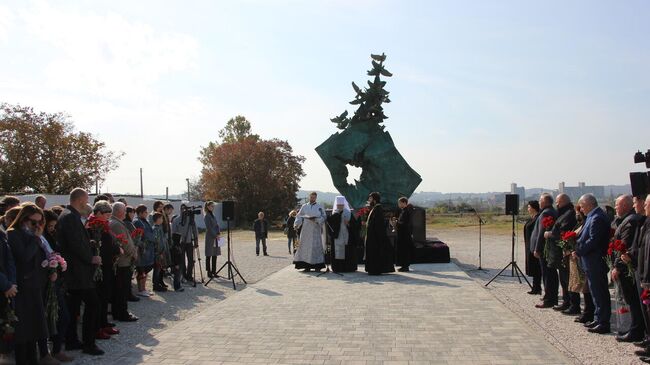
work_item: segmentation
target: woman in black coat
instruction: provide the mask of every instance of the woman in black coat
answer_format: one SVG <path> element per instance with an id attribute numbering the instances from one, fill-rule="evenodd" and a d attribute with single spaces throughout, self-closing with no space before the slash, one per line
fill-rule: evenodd
<path id="1" fill-rule="evenodd" d="M 541 269 L 539 261 L 530 250 L 530 242 L 535 223 L 540 213 L 539 201 L 528 201 L 527 210 L 530 216 L 530 217 L 526 222 L 524 226 L 524 236 L 526 261 L 525 263 L 526 275 L 533 277 L 533 289 L 527 293 L 532 294 L 541 294 L 542 289 L 541 286 Z"/>
<path id="2" fill-rule="evenodd" d="M 108 314 L 108 305 L 112 298 L 115 281 L 115 275 L 114 264 L 116 257 L 120 255 L 120 246 L 113 238 L 109 231 L 103 230 L 100 237 L 101 243 L 99 250 L 99 254 L 102 259 L 102 279 L 96 283 L 97 292 L 100 299 L 100 303 L 98 323 L 98 331 L 95 338 L 102 339 L 107 339 L 112 335 L 118 334 L 120 331 L 112 327 L 108 321 L 107 312 Z M 107 224 L 112 214 L 112 207 L 108 201 L 100 200 L 93 206 L 93 214 L 95 218 Z M 89 230 L 90 237 L 93 237 L 93 233 Z"/>
<path id="3" fill-rule="evenodd" d="M 37 341 L 48 336 L 43 298 L 42 294 L 47 283 L 47 269 L 42 267 L 41 263 L 46 259 L 43 243 L 40 238 L 44 226 L 42 210 L 32 203 L 22 207 L 16 218 L 7 231 L 8 237 L 8 242 L 15 260 L 18 292 L 15 298 L 15 310 L 18 320 L 15 330 L 15 355 L 17 364 L 38 364 L 36 345 Z M 56 280 L 56 274 L 53 274 L 49 279 Z"/>

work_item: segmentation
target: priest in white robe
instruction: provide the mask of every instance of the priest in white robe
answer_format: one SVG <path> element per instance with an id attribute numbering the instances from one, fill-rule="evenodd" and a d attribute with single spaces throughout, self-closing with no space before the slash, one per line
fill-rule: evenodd
<path id="1" fill-rule="evenodd" d="M 295 269 L 303 269 L 307 272 L 313 270 L 317 271 L 325 268 L 324 257 L 323 243 L 322 243 L 323 227 L 326 217 L 325 211 L 321 205 L 316 202 L 317 194 L 313 191 L 309 197 L 309 202 L 303 205 L 298 212 L 294 225 L 296 230 L 300 229 L 300 244 L 294 256 Z"/>
<path id="2" fill-rule="evenodd" d="M 331 256 L 330 257 L 333 272 L 352 272 L 357 270 L 356 250 L 355 241 L 350 234 L 350 230 L 352 221 L 352 216 L 349 204 L 344 196 L 337 196 L 334 201 L 332 214 L 327 218 L 328 236 Z"/>

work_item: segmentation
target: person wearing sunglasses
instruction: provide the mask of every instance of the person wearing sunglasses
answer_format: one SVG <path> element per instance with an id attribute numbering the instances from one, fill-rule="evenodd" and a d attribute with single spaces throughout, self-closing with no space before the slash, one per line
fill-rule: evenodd
<path id="1" fill-rule="evenodd" d="M 46 324 L 45 311 L 42 294 L 48 279 L 48 271 L 40 265 L 46 258 L 46 252 L 42 246 L 41 236 L 44 228 L 43 211 L 31 202 L 23 206 L 15 219 L 7 230 L 8 242 L 15 261 L 17 277 L 17 293 L 15 299 L 15 311 L 18 318 L 14 334 L 16 363 L 38 363 L 36 343 L 39 339 L 48 337 Z M 56 281 L 57 273 L 50 274 L 50 280 Z"/>

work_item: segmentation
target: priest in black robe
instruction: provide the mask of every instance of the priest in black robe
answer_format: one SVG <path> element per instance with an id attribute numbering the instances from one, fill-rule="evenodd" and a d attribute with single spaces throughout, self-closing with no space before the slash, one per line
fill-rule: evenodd
<path id="1" fill-rule="evenodd" d="M 411 218 L 413 210 L 413 206 L 408 201 L 407 197 L 401 197 L 398 201 L 398 205 L 400 209 L 399 216 L 393 221 L 393 225 L 397 232 L 396 251 L 396 264 L 401 267 L 397 270 L 401 272 L 406 272 L 410 271 L 409 267 L 412 261 L 414 247 L 412 235 L 412 227 Z"/>
<path id="2" fill-rule="evenodd" d="M 365 271 L 370 275 L 378 275 L 395 271 L 393 263 L 394 259 L 394 254 L 392 246 L 387 235 L 387 226 L 383 209 L 380 203 L 381 198 L 379 193 L 374 192 L 369 195 L 368 202 L 371 210 L 368 216 L 366 224 L 367 229 L 365 241 Z"/>

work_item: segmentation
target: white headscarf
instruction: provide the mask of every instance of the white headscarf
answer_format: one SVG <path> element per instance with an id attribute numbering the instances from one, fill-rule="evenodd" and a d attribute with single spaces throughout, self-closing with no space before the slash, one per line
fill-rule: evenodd
<path id="1" fill-rule="evenodd" d="M 350 207 L 345 197 L 343 196 L 336 196 L 334 202 L 333 206 L 333 210 L 334 212 L 338 211 L 338 210 L 337 206 L 342 204 L 343 206 L 344 204 L 344 209 L 350 210 Z"/>

